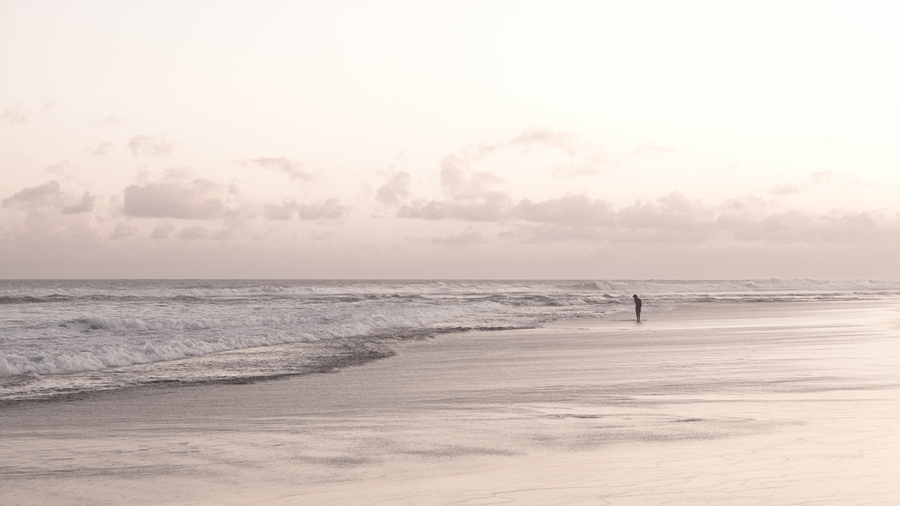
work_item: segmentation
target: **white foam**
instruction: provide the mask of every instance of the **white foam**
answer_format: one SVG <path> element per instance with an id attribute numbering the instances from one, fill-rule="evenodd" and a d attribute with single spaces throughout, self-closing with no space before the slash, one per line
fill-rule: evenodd
<path id="1" fill-rule="evenodd" d="M 631 310 L 631 294 L 641 294 L 646 312 L 677 304 L 742 301 L 809 300 L 900 296 L 900 281 L 846 281 L 772 278 L 755 280 L 695 281 L 646 280 L 556 281 L 315 281 L 311 282 L 221 281 L 72 281 L 50 282 L 0 281 L 0 298 L 6 297 L 4 312 L 0 314 L 0 377 L 24 374 L 51 375 L 176 360 L 238 349 L 366 335 L 388 329 L 417 328 L 467 318 L 462 324 L 474 328 L 530 325 L 551 319 L 597 317 Z"/>
<path id="2" fill-rule="evenodd" d="M 450 320 L 468 313 L 497 309 L 498 305 L 490 302 L 448 306 L 413 304 L 374 305 L 364 308 L 346 307 L 329 315 L 309 311 L 296 313 L 272 312 L 256 316 L 235 316 L 216 318 L 146 320 L 138 318 L 126 318 L 103 316 L 86 316 L 51 327 L 20 329 L 18 335 L 4 342 L 0 350 L 0 376 L 35 373 L 44 375 L 94 370 L 105 368 L 172 360 L 238 349 L 365 335 L 377 330 L 419 327 Z"/>

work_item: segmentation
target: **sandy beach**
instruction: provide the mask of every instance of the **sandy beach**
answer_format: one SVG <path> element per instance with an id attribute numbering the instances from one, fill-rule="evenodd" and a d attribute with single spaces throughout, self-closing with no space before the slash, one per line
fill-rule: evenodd
<path id="1" fill-rule="evenodd" d="M 542 504 L 805 504 L 900 504 L 900 314 L 896 300 L 845 302 L 728 304 L 689 307 L 647 315 L 640 325 L 625 318 L 557 323 L 542 329 L 454 334 L 395 346 L 396 356 L 337 371 L 255 383 L 136 388 L 69 401 L 13 404 L 0 408 L 0 497 L 4 505 L 69 504 L 188 504 L 273 505 L 386 504 L 433 505 Z"/>
<path id="2" fill-rule="evenodd" d="M 762 1 L 604 1 L 0 0 L 0 506 L 696 506 L 900 506 L 900 5 L 900 0 Z"/>

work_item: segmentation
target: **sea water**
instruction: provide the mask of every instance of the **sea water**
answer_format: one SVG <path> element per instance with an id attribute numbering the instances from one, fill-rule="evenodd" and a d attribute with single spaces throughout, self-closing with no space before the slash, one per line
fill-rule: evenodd
<path id="1" fill-rule="evenodd" d="M 104 390 L 159 384 L 176 385 L 210 382 L 245 382 L 333 370 L 392 355 L 392 341 L 430 338 L 443 333 L 540 327 L 545 322 L 566 319 L 599 318 L 633 315 L 633 293 L 642 297 L 644 315 L 688 304 L 755 303 L 778 301 L 851 300 L 900 297 L 900 281 L 838 281 L 770 279 L 733 281 L 620 281 L 312 280 L 0 280 L 0 404 L 28 400 L 52 400 L 91 395 Z"/>

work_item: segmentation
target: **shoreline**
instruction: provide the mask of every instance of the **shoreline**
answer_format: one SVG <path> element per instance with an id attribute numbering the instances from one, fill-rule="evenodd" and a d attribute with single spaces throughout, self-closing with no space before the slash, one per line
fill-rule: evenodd
<path id="1" fill-rule="evenodd" d="M 336 346 L 343 342 L 352 343 L 349 347 L 362 348 L 376 346 L 382 349 L 352 356 L 329 356 L 321 363 L 314 364 L 306 372 L 288 372 L 270 375 L 189 381 L 171 381 L 165 380 L 118 387 L 56 394 L 48 397 L 13 399 L 0 399 L 0 410 L 22 404 L 64 402 L 76 402 L 135 390 L 202 387 L 213 385 L 239 385 L 273 381 L 282 381 L 310 375 L 334 373 L 349 367 L 358 367 L 393 356 L 396 348 L 400 348 L 411 342 L 436 340 L 456 334 L 486 333 L 548 329 L 557 327 L 570 328 L 586 328 L 590 326 L 606 325 L 613 321 L 637 323 L 632 311 L 600 318 L 585 318 L 563 319 L 546 322 L 539 327 L 517 328 L 504 327 L 461 330 L 438 328 L 425 337 L 403 338 L 379 337 L 383 331 L 376 334 L 326 340 L 309 343 L 287 343 L 272 345 L 276 347 L 283 346 L 317 344 Z M 697 309 L 697 316 L 702 316 L 719 307 L 730 307 L 734 305 L 780 304 L 799 305 L 811 304 L 818 305 L 836 302 L 841 303 L 845 302 L 874 303 L 898 301 L 892 297 L 882 299 L 809 301 L 738 301 L 709 304 L 703 303 L 688 303 L 678 306 L 650 307 L 650 311 L 644 311 L 642 322 L 647 322 L 647 316 L 673 312 L 693 314 Z M 220 353 L 240 353 L 255 348 L 241 348 Z M 170 361 L 175 362 L 205 357 L 201 355 Z M 133 364 L 127 367 L 145 364 Z M 262 349 L 270 348 L 264 345 Z"/>
<path id="2" fill-rule="evenodd" d="M 825 504 L 829 492 L 850 503 L 859 499 L 887 504 L 900 493 L 899 472 L 896 401 L 900 398 L 896 332 L 898 315 L 896 300 L 877 301 L 777 303 L 685 307 L 663 313 L 648 313 L 644 323 L 614 319 L 557 321 L 539 329 L 441 335 L 435 339 L 390 344 L 396 355 L 327 373 L 235 385 L 199 385 L 110 392 L 86 400 L 21 404 L 1 408 L 0 493 L 14 504 L 117 504 L 368 504 L 380 501 L 399 504 L 445 504 L 452 499 L 479 501 L 499 495 L 534 504 L 602 499 L 615 504 L 645 504 L 652 490 L 665 490 L 676 504 L 743 496 L 741 504 L 773 502 L 778 490 L 804 502 Z M 713 461 L 725 471 L 702 470 Z M 527 497 L 514 490 L 540 489 Z M 819 442 L 811 448 L 800 440 Z"/>

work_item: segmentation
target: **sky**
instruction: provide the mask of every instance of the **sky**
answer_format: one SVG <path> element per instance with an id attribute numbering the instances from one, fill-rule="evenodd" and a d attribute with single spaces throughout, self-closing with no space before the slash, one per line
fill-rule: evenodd
<path id="1" fill-rule="evenodd" d="M 900 1 L 541 1 L 42 1 L 0 1 L 0 278 L 397 278 L 736 279 L 755 278 L 900 279 Z"/>

